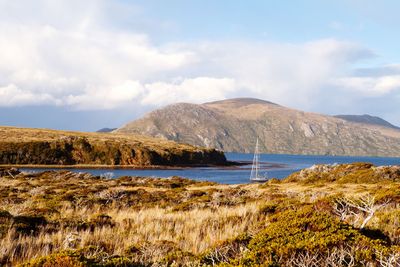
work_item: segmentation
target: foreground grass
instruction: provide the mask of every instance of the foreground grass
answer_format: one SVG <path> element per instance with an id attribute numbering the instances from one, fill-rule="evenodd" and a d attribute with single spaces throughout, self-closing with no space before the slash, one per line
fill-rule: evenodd
<path id="1" fill-rule="evenodd" d="M 305 177 L 299 179 L 293 176 L 285 182 L 271 181 L 265 184 L 221 185 L 205 182 L 197 182 L 180 178 L 160 179 L 124 177 L 112 180 L 64 171 L 51 171 L 38 174 L 3 174 L 0 182 L 0 265 L 55 266 L 203 266 L 211 265 L 274 266 L 400 266 L 400 182 L 384 178 L 379 181 L 357 183 L 347 182 L 315 183 Z M 372 217 L 368 220 L 369 213 L 360 209 L 363 200 L 370 200 L 370 209 L 375 209 Z M 366 226 L 361 224 L 367 219 Z"/>

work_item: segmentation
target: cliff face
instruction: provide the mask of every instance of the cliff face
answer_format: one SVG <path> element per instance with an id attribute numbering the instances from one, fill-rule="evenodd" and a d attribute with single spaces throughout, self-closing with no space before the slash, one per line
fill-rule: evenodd
<path id="1" fill-rule="evenodd" d="M 223 153 L 214 149 L 210 149 L 200 148 L 189 145 L 178 144 L 174 142 L 139 136 L 130 136 L 111 134 L 83 133 L 33 129 L 25 129 L 6 127 L 0 127 L 0 164 L 29 164 L 52 165 L 73 165 L 77 164 L 100 165 L 121 165 L 140 166 L 163 165 L 175 166 L 194 165 L 222 165 L 227 163 Z"/>
<path id="2" fill-rule="evenodd" d="M 121 133 L 134 133 L 148 135 L 190 144 L 216 148 L 224 151 L 245 152 L 253 152 L 257 137 L 259 138 L 261 151 L 267 153 L 304 154 L 337 155 L 347 155 L 400 156 L 400 130 L 379 125 L 364 124 L 347 121 L 343 119 L 325 115 L 304 112 L 288 108 L 269 102 L 256 99 L 232 99 L 198 105 L 194 104 L 176 104 L 151 112 L 141 119 L 129 123 L 114 132 Z"/>

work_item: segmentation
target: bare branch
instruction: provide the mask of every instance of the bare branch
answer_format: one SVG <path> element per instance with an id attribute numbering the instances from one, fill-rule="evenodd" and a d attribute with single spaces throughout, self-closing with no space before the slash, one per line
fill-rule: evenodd
<path id="1" fill-rule="evenodd" d="M 400 266 L 400 252 L 393 252 L 387 255 L 384 255 L 380 250 L 377 254 L 379 258 L 378 259 L 380 266 L 385 267 L 391 267 Z"/>
<path id="2" fill-rule="evenodd" d="M 353 199 L 344 197 L 335 201 L 334 212 L 339 216 L 341 220 L 345 221 L 348 217 L 353 216 L 356 218 L 355 223 L 357 222 L 360 217 L 364 217 L 360 229 L 364 229 L 367 224 L 374 216 L 376 211 L 386 206 L 390 202 L 388 201 L 380 204 L 376 204 L 375 197 L 369 194 L 367 194 L 359 198 Z"/>

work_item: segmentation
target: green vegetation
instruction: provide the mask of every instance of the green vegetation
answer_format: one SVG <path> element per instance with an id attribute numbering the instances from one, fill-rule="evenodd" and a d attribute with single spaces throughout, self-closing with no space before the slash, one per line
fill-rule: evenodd
<path id="1" fill-rule="evenodd" d="M 129 134 L 95 133 L 69 132 L 52 130 L 4 127 L 0 127 L 0 164 L 7 165 L 96 165 L 123 166 L 134 166 L 139 167 L 161 165 L 174 166 L 199 165 L 223 165 L 227 163 L 223 153 L 212 149 L 201 148 L 159 139 Z"/>
<path id="2" fill-rule="evenodd" d="M 279 182 L 274 180 L 264 184 L 223 185 L 207 182 L 199 182 L 176 177 L 165 179 L 130 177 L 110 179 L 66 171 L 50 171 L 32 174 L 24 174 L 14 170 L 0 169 L 0 266 L 213 266 L 400 266 L 400 183 L 394 167 L 378 168 L 365 164 L 348 165 L 317 167 L 299 173 Z M 324 183 L 317 181 L 311 173 L 324 172 L 330 168 L 334 171 L 332 175 L 319 174 L 327 179 Z M 365 170 L 381 172 L 385 175 L 366 181 L 364 175 Z"/>
<path id="3" fill-rule="evenodd" d="M 390 245 L 386 240 L 377 238 L 369 233 L 360 231 L 348 224 L 341 222 L 338 218 L 326 211 L 316 211 L 315 205 L 306 205 L 295 210 L 288 210 L 275 215 L 270 218 L 271 223 L 251 240 L 248 246 L 248 251 L 236 261 L 233 261 L 234 265 L 237 263 L 247 266 L 253 266 L 265 264 L 270 266 L 283 265 L 285 266 L 296 265 L 296 262 L 306 261 L 308 266 L 329 266 L 335 263 L 341 266 L 347 266 L 349 262 L 355 262 L 359 265 L 365 266 L 369 263 L 374 262 L 379 258 L 380 253 L 394 253 L 400 249 L 400 247 Z"/>

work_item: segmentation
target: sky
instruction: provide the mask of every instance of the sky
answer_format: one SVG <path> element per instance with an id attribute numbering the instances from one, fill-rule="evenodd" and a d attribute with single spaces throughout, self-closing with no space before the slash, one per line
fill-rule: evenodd
<path id="1" fill-rule="evenodd" d="M 344 0 L 327 1 L 315 0 L 274 1 L 270 0 L 167 0 L 0 0 L 0 125 L 92 131 L 105 127 L 118 127 L 155 109 L 177 102 L 201 103 L 235 97 L 251 97 L 263 99 L 296 109 L 327 114 L 369 114 L 381 117 L 400 126 L 400 15 L 400 1 Z"/>

